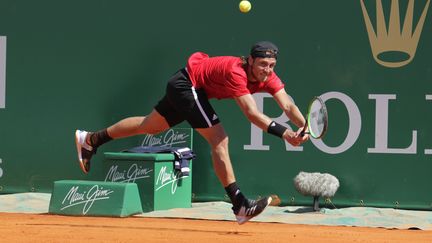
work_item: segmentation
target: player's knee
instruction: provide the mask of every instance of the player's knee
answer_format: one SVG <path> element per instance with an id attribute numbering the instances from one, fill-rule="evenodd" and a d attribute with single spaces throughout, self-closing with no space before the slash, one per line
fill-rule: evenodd
<path id="1" fill-rule="evenodd" d="M 222 138 L 221 143 L 220 141 L 221 146 L 226 147 L 224 148 L 228 148 L 229 139 L 228 136 L 224 136 L 226 137 Z"/>
<path id="2" fill-rule="evenodd" d="M 229 140 L 227 136 L 225 136 L 216 142 L 212 145 L 213 149 L 216 153 L 227 153 L 228 151 L 228 146 Z"/>

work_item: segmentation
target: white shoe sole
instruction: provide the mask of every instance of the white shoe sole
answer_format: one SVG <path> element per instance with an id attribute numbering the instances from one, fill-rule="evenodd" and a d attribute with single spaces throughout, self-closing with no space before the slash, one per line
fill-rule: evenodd
<path id="1" fill-rule="evenodd" d="M 269 206 L 272 201 L 272 197 L 269 197 L 267 201 L 267 205 L 266 206 L 263 210 L 263 211 L 262 211 L 256 215 L 252 216 L 239 216 L 235 215 L 236 219 L 238 224 L 241 225 L 247 222 L 251 219 L 259 215 Z"/>
<path id="2" fill-rule="evenodd" d="M 82 156 L 81 151 L 82 147 L 80 142 L 79 140 L 80 130 L 76 130 L 75 135 L 75 140 L 77 151 L 78 158 L 79 160 L 79 164 L 81 168 L 82 171 L 86 174 L 89 172 L 86 170 L 82 160 Z"/>

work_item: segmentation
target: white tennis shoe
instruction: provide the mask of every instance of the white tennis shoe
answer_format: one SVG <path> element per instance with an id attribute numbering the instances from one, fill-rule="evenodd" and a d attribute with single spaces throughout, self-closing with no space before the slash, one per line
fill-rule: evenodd
<path id="1" fill-rule="evenodd" d="M 83 172 L 87 174 L 89 172 L 90 168 L 90 162 L 91 158 L 96 152 L 96 150 L 91 146 L 87 144 L 86 139 L 88 132 L 79 130 L 76 130 L 75 135 L 75 140 L 79 162 L 81 168 Z"/>
<path id="2" fill-rule="evenodd" d="M 264 198 L 257 200 L 246 200 L 245 202 L 237 212 L 234 212 L 237 221 L 239 225 L 243 224 L 247 222 L 254 217 L 258 216 L 258 215 L 264 211 L 267 206 L 271 204 L 272 198 L 270 197 L 264 197 Z"/>

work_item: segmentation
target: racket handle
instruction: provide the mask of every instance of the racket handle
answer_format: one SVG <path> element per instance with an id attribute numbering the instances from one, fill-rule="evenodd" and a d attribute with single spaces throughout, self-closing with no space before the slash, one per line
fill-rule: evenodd
<path id="1" fill-rule="evenodd" d="M 300 134 L 301 138 L 302 137 L 306 134 L 306 129 L 308 125 L 308 121 L 306 119 L 306 122 Z"/>
<path id="2" fill-rule="evenodd" d="M 303 137 L 306 133 L 305 128 L 301 131 L 300 136 Z"/>

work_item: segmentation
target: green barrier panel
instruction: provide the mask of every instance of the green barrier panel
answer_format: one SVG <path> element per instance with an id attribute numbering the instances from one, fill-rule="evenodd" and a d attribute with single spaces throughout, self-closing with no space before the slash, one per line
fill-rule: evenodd
<path id="1" fill-rule="evenodd" d="M 70 180 L 55 181 L 49 205 L 49 213 L 55 214 L 68 215 L 106 216 L 125 217 L 143 212 L 137 186 L 135 183 L 121 183 L 94 181 Z"/>
<path id="2" fill-rule="evenodd" d="M 138 185 L 143 211 L 145 212 L 175 208 L 191 208 L 192 162 L 189 165 L 190 171 L 189 176 L 182 176 L 180 171 L 174 170 L 174 155 L 169 153 L 151 154 L 153 153 L 120 153 L 106 152 L 104 154 L 106 158 L 104 162 L 105 181 L 116 182 L 133 182 Z"/>
<path id="3" fill-rule="evenodd" d="M 252 126 L 233 100 L 210 100 L 230 139 L 230 152 L 237 179 L 243 192 L 250 197 L 277 193 L 285 205 L 309 205 L 311 200 L 297 193 L 291 181 L 300 171 L 330 173 L 338 178 L 341 186 L 332 201 L 337 207 L 354 206 L 380 206 L 432 210 L 432 196 L 429 187 L 432 183 L 432 70 L 432 17 L 430 0 L 401 1 L 381 0 L 288 1 L 284 0 L 253 1 L 251 11 L 246 14 L 239 12 L 237 1 L 171 1 L 168 9 L 165 1 L 90 1 L 78 0 L 70 2 L 52 0 L 30 1 L 1 0 L 0 9 L 0 193 L 36 191 L 50 192 L 53 181 L 65 179 L 104 179 L 104 152 L 117 151 L 139 145 L 143 136 L 114 141 L 100 148 L 92 161 L 92 170 L 85 176 L 78 167 L 73 136 L 75 129 L 99 130 L 126 117 L 149 114 L 164 93 L 167 81 L 174 72 L 185 65 L 187 57 L 197 50 L 212 55 L 247 55 L 252 44 L 261 40 L 271 40 L 278 45 L 280 52 L 275 70 L 286 85 L 286 90 L 305 114 L 310 98 L 319 94 L 325 98 L 329 114 L 329 130 L 324 140 L 313 140 L 296 149 Z M 199 136 L 195 136 L 193 148 L 197 155 L 194 167 L 193 195 L 195 200 L 223 200 L 225 192 L 214 174 L 208 144 Z M 260 110 L 279 123 L 289 123 L 274 101 L 263 94 L 254 94 Z M 148 142 L 156 144 L 160 141 L 149 138 Z M 183 123 L 179 127 L 190 127 Z"/>

